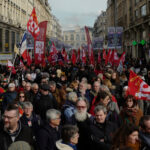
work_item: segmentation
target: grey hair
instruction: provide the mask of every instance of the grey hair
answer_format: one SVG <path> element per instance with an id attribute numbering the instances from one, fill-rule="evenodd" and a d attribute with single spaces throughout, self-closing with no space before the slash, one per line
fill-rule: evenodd
<path id="1" fill-rule="evenodd" d="M 77 105 L 79 101 L 84 101 L 86 104 L 88 110 L 90 106 L 88 100 L 87 101 L 86 97 L 79 97 L 76 103 L 76 105 Z"/>
<path id="2" fill-rule="evenodd" d="M 100 82 L 96 81 L 94 81 L 93 85 L 98 84 L 99 84 L 99 87 L 101 85 Z"/>
<path id="3" fill-rule="evenodd" d="M 49 84 L 51 86 L 56 86 L 56 82 L 54 81 L 50 81 Z"/>
<path id="4" fill-rule="evenodd" d="M 81 82 L 86 83 L 88 83 L 88 81 L 86 77 L 83 77 L 81 80 Z"/>
<path id="5" fill-rule="evenodd" d="M 100 85 L 100 89 L 103 91 L 105 91 L 110 92 L 109 88 L 105 85 Z"/>
<path id="6" fill-rule="evenodd" d="M 31 83 L 30 82 L 26 82 L 26 86 L 28 83 L 31 87 Z"/>
<path id="7" fill-rule="evenodd" d="M 33 108 L 33 106 L 31 102 L 23 102 L 23 109 L 26 108 Z"/>
<path id="8" fill-rule="evenodd" d="M 74 97 L 78 96 L 77 95 L 76 92 L 69 92 L 67 98 L 68 96 L 68 100 L 74 102 Z"/>
<path id="9" fill-rule="evenodd" d="M 39 87 L 37 83 L 33 83 L 31 86 L 32 90 L 35 86 L 38 86 Z"/>
<path id="10" fill-rule="evenodd" d="M 95 115 L 97 112 L 102 111 L 105 113 L 103 114 L 107 114 L 107 108 L 105 106 L 101 105 L 97 105 L 94 110 Z"/>
<path id="11" fill-rule="evenodd" d="M 50 109 L 46 111 L 46 117 L 47 121 L 53 120 L 57 118 L 59 114 L 60 117 L 61 113 L 61 112 L 55 109 Z"/>
<path id="12" fill-rule="evenodd" d="M 31 76 L 30 72 L 29 74 L 28 72 L 25 76 L 26 79 L 29 75 Z"/>

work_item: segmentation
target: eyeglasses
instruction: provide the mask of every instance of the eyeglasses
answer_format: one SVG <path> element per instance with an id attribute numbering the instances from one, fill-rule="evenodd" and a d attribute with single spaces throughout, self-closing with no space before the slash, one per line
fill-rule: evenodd
<path id="1" fill-rule="evenodd" d="M 19 96 L 20 98 L 24 98 L 26 96 Z"/>
<path id="2" fill-rule="evenodd" d="M 3 119 L 8 118 L 6 119 L 10 120 L 14 118 L 18 116 L 7 116 L 3 115 L 2 118 Z"/>
<path id="3" fill-rule="evenodd" d="M 82 109 L 86 108 L 86 106 L 77 106 L 77 108 Z"/>

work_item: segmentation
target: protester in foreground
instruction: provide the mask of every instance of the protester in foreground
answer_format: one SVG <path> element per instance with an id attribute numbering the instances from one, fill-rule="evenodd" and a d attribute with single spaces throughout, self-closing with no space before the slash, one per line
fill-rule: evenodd
<path id="1" fill-rule="evenodd" d="M 141 142 L 141 150 L 149 150 L 150 148 L 150 115 L 145 115 L 147 116 L 143 116 L 140 121 L 140 125 L 139 123 L 140 127 L 140 130 L 139 135 Z"/>
<path id="2" fill-rule="evenodd" d="M 31 129 L 21 124 L 21 122 L 19 120 L 19 114 L 18 107 L 17 107 L 14 105 L 8 105 L 8 106 L 5 111 L 3 117 L 3 127 L 1 127 L 0 132 L 0 149 L 3 150 L 8 150 L 8 148 L 13 142 L 20 141 L 24 141 L 28 143 L 33 147 L 34 147 L 34 143 L 33 136 Z"/>
<path id="3" fill-rule="evenodd" d="M 135 125 L 131 124 L 125 124 L 127 125 L 123 125 L 114 135 L 113 142 L 112 150 L 123 149 L 125 147 L 131 148 L 133 150 L 140 150 L 139 134 L 139 130 L 138 129 Z"/>
<path id="4" fill-rule="evenodd" d="M 61 136 L 60 135 L 60 127 L 61 115 L 60 111 L 59 111 L 55 109 L 49 109 L 48 111 L 47 109 L 46 116 L 47 122 L 45 126 L 39 130 L 38 134 L 37 135 L 37 142 L 39 149 L 40 150 L 56 150 L 55 143 L 55 142 L 59 140 Z"/>
<path id="5" fill-rule="evenodd" d="M 62 139 L 56 142 L 56 144 L 57 150 L 77 150 L 76 144 L 78 143 L 79 133 L 78 134 L 79 129 L 75 126 L 71 125 L 66 125 L 62 128 L 61 137 Z"/>

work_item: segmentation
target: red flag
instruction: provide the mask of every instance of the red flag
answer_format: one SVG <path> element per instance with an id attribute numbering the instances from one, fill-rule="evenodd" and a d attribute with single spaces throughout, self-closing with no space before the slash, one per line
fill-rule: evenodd
<path id="1" fill-rule="evenodd" d="M 82 55 L 81 53 L 82 57 L 81 55 L 82 59 L 82 63 L 85 64 L 86 64 L 86 55 L 85 50 L 82 46 Z"/>
<path id="2" fill-rule="evenodd" d="M 67 62 L 67 51 L 66 53 L 65 48 L 63 48 L 62 51 L 63 52 L 61 52 L 65 62 Z"/>
<path id="3" fill-rule="evenodd" d="M 88 28 L 85 26 L 86 35 L 87 39 L 88 49 L 88 53 L 90 64 L 94 64 L 94 57 L 93 52 L 92 43 L 90 37 Z"/>
<path id="4" fill-rule="evenodd" d="M 106 57 L 106 52 L 104 48 L 103 51 L 103 59 L 105 60 L 107 56 Z"/>
<path id="5" fill-rule="evenodd" d="M 128 85 L 129 89 L 128 93 L 134 96 L 138 99 L 146 100 L 150 100 L 150 86 L 146 83 L 136 74 L 131 70 L 130 71 L 130 75 Z"/>
<path id="6" fill-rule="evenodd" d="M 41 65 L 45 66 L 45 52 L 46 38 L 47 23 L 47 21 L 42 21 L 44 22 L 39 23 L 40 33 L 34 42 L 34 50 L 35 64 L 43 64 Z"/>
<path id="7" fill-rule="evenodd" d="M 98 56 L 98 62 L 100 65 L 101 61 L 101 54 L 99 49 Z"/>
<path id="8" fill-rule="evenodd" d="M 111 55 L 109 61 L 112 66 L 114 65 L 114 52 L 116 51 L 112 50 Z"/>
<path id="9" fill-rule="evenodd" d="M 10 60 L 7 61 L 7 66 L 9 70 L 12 70 L 12 74 L 16 74 L 16 72 L 15 68 Z"/>
<path id="10" fill-rule="evenodd" d="M 80 53 L 80 49 L 78 49 L 77 62 L 80 62 L 80 57 L 81 59 Z"/>
<path id="11" fill-rule="evenodd" d="M 114 50 L 114 65 L 118 66 L 119 64 L 119 58 L 117 54 L 117 50 Z"/>
<path id="12" fill-rule="evenodd" d="M 35 8 L 33 8 L 33 9 L 28 22 L 27 25 L 27 29 L 32 35 L 36 40 L 37 35 L 38 36 L 39 35 L 40 31 L 38 24 L 37 16 L 36 15 Z"/>
<path id="13" fill-rule="evenodd" d="M 120 62 L 121 61 L 124 66 L 125 58 L 125 52 L 123 52 L 119 60 L 119 64 Z"/>
<path id="14" fill-rule="evenodd" d="M 27 64 L 29 67 L 32 63 L 32 60 L 30 54 L 29 55 L 29 50 L 27 50 Z"/>
<path id="15" fill-rule="evenodd" d="M 52 44 L 49 55 L 48 59 L 51 64 L 52 62 L 53 66 L 57 61 L 58 56 L 57 55 L 57 50 L 53 41 Z"/>
<path id="16" fill-rule="evenodd" d="M 75 50 L 73 50 L 72 52 L 72 56 L 71 59 L 74 66 L 76 62 L 76 57 Z"/>
<path id="17" fill-rule="evenodd" d="M 111 49 L 109 49 L 107 56 L 105 60 L 105 65 L 107 65 L 107 64 L 110 60 L 111 53 Z"/>

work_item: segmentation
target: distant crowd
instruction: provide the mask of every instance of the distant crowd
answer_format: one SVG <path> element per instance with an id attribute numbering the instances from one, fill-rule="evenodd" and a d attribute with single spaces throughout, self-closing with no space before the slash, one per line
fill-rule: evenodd
<path id="1" fill-rule="evenodd" d="M 14 72 L 6 66 L 0 66 L 0 150 L 150 150 L 150 102 L 145 100 L 137 99 L 132 95 L 128 94 L 130 90 L 128 86 L 129 76 L 129 71 L 132 70 L 138 75 L 150 86 L 150 64 L 148 64 L 142 59 L 132 59 L 130 58 L 125 61 L 122 72 L 117 72 L 115 67 L 108 64 L 107 67 L 103 61 L 99 64 L 93 65 L 84 64 L 79 63 L 75 65 L 70 63 L 62 65 L 50 65 L 48 62 L 44 68 L 39 63 L 38 67 L 31 63 L 31 66 L 25 66 L 15 65 Z"/>

